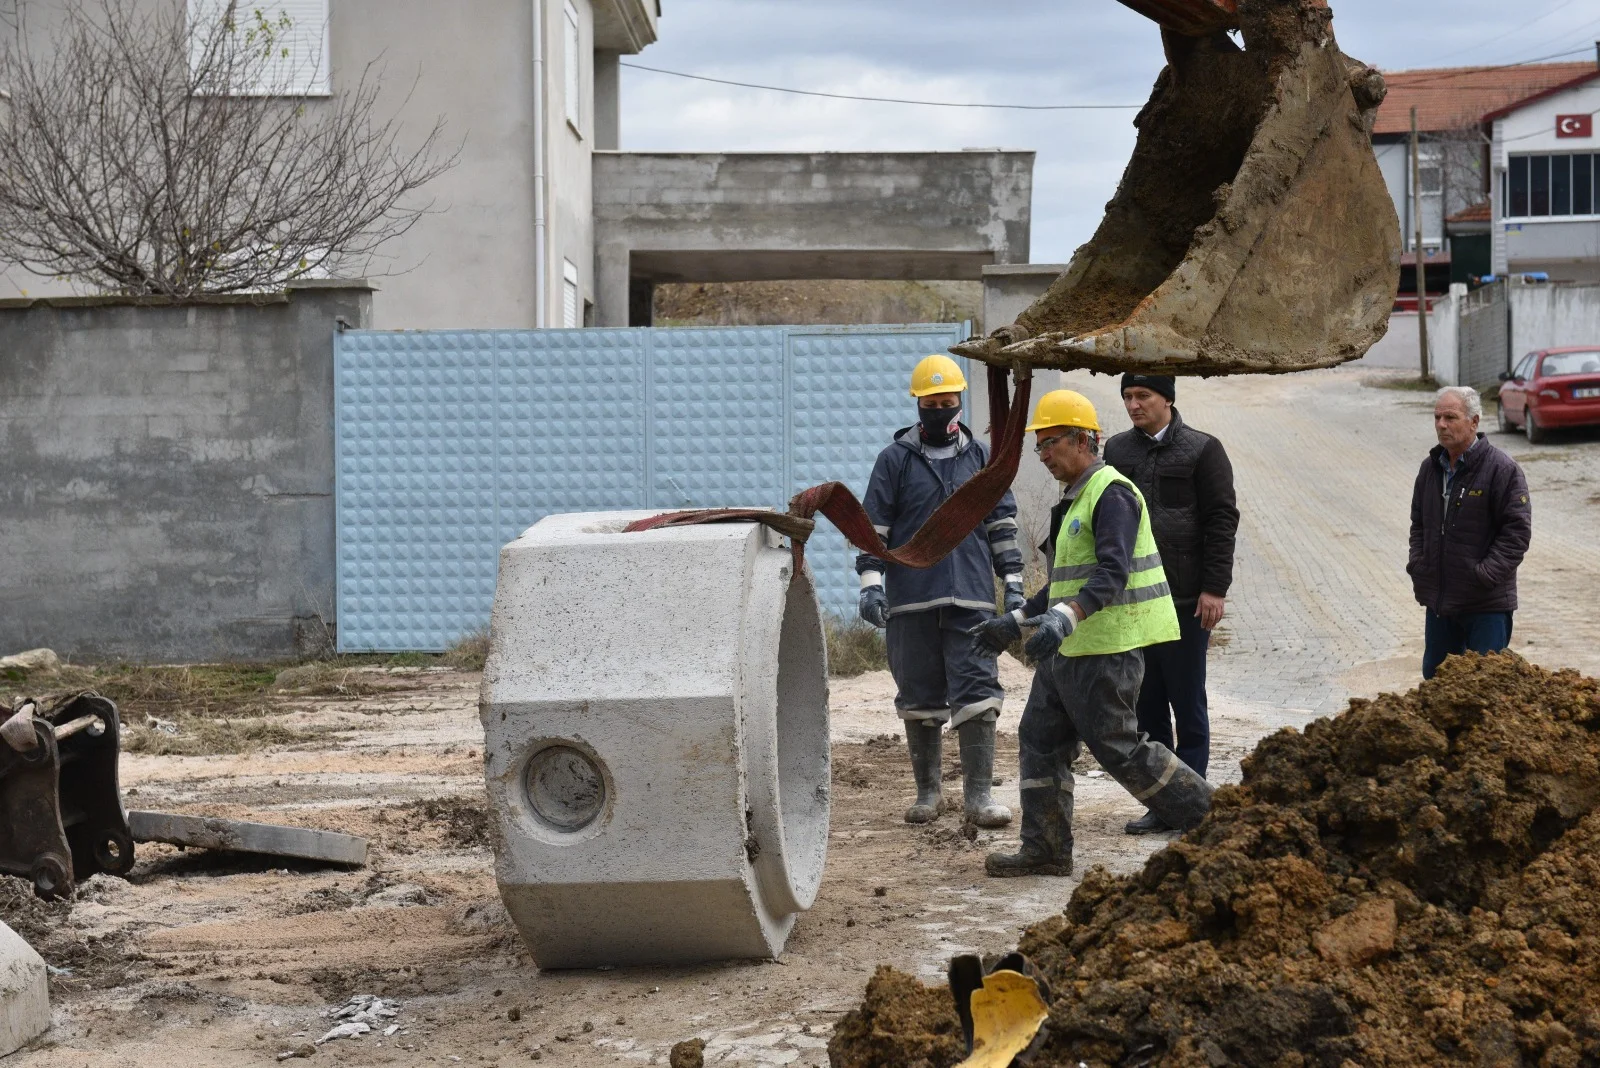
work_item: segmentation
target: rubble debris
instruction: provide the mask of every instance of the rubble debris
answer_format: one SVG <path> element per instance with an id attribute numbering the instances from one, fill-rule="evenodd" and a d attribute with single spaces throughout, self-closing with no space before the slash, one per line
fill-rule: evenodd
<path id="1" fill-rule="evenodd" d="M 366 864 L 368 839 L 356 836 L 326 831 L 206 817 L 146 811 L 129 811 L 128 821 L 134 840 L 140 842 L 163 842 L 182 846 L 264 854 L 355 865 Z"/>
<path id="2" fill-rule="evenodd" d="M 1140 874 L 1118 878 L 1097 865 L 1086 874 L 1064 913 L 1029 928 L 1018 944 L 1051 983 L 1050 1020 L 1033 1068 L 1234 1064 L 1258 1068 L 1483 1064 L 1572 1065 L 1600 1063 L 1600 986 L 1588 980 L 1600 969 L 1600 685 L 1571 671 L 1549 672 L 1510 654 L 1450 658 L 1436 677 L 1408 694 L 1353 701 L 1343 714 L 1269 736 L 1244 762 L 1242 784 L 1221 788 L 1205 822 L 1151 857 Z M 829 1048 L 834 1068 L 946 1067 L 959 1061 L 960 1024 L 948 991 L 881 968 L 860 1006 L 842 1018 Z"/>
<path id="3" fill-rule="evenodd" d="M 305 1059 L 314 1056 L 316 1052 L 316 1047 L 308 1043 L 304 1043 L 292 1049 L 283 1051 L 277 1054 L 276 1059 L 281 1062 L 292 1059 Z"/>
<path id="4" fill-rule="evenodd" d="M 39 953 L 7 925 L 0 924 L 0 1058 L 12 1053 L 49 1029 L 51 1025 L 51 1013 L 46 966 Z"/>
<path id="5" fill-rule="evenodd" d="M 364 1022 L 349 1022 L 336 1025 L 315 1041 L 318 1046 L 332 1040 L 359 1038 L 369 1033 L 372 1029 L 370 1025 Z"/>
<path id="6" fill-rule="evenodd" d="M 346 1003 L 337 1009 L 325 1011 L 323 1015 L 327 1018 L 371 1025 L 379 1025 L 385 1020 L 393 1019 L 398 1016 L 401 1006 L 397 1001 L 370 994 L 355 994 Z"/>
<path id="7" fill-rule="evenodd" d="M 25 673 L 30 672 L 53 672 L 59 670 L 61 662 L 57 654 L 49 648 L 36 648 L 0 658 L 0 672 L 11 670 Z"/>
<path id="8" fill-rule="evenodd" d="M 704 1058 L 705 1040 L 698 1038 L 691 1038 L 672 1045 L 669 1055 L 669 1068 L 704 1068 Z"/>

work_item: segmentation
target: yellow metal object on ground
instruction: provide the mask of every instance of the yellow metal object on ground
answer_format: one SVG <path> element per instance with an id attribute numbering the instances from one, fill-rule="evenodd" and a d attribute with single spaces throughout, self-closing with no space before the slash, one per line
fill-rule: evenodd
<path id="1" fill-rule="evenodd" d="M 1035 980 L 1015 971 L 997 970 L 983 978 L 983 987 L 971 995 L 971 1012 L 974 1028 L 974 1051 L 956 1068 L 1006 1068 L 1016 1055 L 1028 1047 L 1049 1015 Z"/>

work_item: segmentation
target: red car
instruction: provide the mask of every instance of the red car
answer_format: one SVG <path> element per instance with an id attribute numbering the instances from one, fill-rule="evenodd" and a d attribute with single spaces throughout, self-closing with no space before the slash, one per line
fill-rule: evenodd
<path id="1" fill-rule="evenodd" d="M 1537 444 L 1545 440 L 1550 429 L 1600 424 L 1600 345 L 1540 350 L 1527 354 L 1511 372 L 1502 373 L 1499 394 L 1499 429 L 1505 433 L 1522 428 L 1529 442 Z"/>

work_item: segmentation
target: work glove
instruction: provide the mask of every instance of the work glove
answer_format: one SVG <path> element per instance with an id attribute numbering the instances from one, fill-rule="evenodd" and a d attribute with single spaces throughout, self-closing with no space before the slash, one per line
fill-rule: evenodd
<path id="1" fill-rule="evenodd" d="M 1022 615 L 1020 611 L 1011 611 L 985 621 L 968 630 L 967 634 L 973 637 L 976 649 L 982 654 L 989 657 L 996 657 L 1022 636 L 1021 625 Z"/>
<path id="2" fill-rule="evenodd" d="M 862 620 L 877 628 L 886 628 L 889 616 L 889 609 L 886 592 L 882 585 L 871 585 L 860 588 L 858 604 L 858 614 Z"/>
<path id="3" fill-rule="evenodd" d="M 1075 615 L 1066 604 L 1059 604 L 1043 614 L 1023 620 L 1023 625 L 1038 628 L 1025 645 L 1025 651 L 1029 658 L 1035 661 L 1042 661 L 1058 650 L 1061 644 L 1075 629 L 1077 622 Z"/>
<path id="4" fill-rule="evenodd" d="M 1007 577 L 1004 593 L 1004 611 L 1008 613 L 1021 610 L 1026 602 L 1021 577 L 1021 575 Z"/>

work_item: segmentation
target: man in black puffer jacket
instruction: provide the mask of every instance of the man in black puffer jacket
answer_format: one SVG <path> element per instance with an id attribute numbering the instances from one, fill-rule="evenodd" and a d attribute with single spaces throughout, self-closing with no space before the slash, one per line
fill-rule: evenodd
<path id="1" fill-rule="evenodd" d="M 1139 729 L 1166 746 L 1203 778 L 1209 759 L 1209 721 L 1206 688 L 1206 662 L 1210 633 L 1223 616 L 1231 580 L 1238 514 L 1231 464 L 1220 441 L 1185 424 L 1175 405 L 1175 379 L 1171 376 L 1127 374 L 1121 382 L 1122 399 L 1135 428 L 1112 437 L 1105 446 L 1105 461 L 1135 483 L 1149 505 L 1155 541 L 1170 585 L 1180 625 L 1180 639 L 1145 647 L 1145 671 L 1136 708 Z M 1153 811 L 1124 827 L 1129 834 L 1160 832 L 1169 828 Z"/>
<path id="2" fill-rule="evenodd" d="M 1430 678 L 1447 655 L 1469 651 L 1488 653 L 1508 648 L 1517 601 L 1516 572 L 1531 541 L 1531 505 L 1525 477 L 1516 462 L 1477 431 L 1482 404 L 1476 391 L 1467 387 L 1445 387 L 1439 391 L 1433 413 L 1438 444 L 1423 462 L 1416 479 L 1411 508 L 1408 572 L 1412 577 L 1415 599 L 1426 608 L 1423 678 Z"/>

